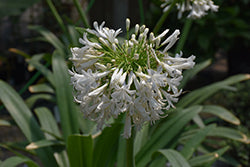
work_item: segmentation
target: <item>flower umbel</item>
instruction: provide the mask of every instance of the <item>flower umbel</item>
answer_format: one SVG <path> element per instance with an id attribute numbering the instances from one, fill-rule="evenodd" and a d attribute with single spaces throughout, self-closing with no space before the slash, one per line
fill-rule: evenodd
<path id="1" fill-rule="evenodd" d="M 118 40 L 117 36 L 122 30 L 115 30 L 104 27 L 104 22 L 100 25 L 94 21 L 94 29 L 86 29 L 83 37 L 79 41 L 84 45 L 81 48 L 75 47 L 71 49 L 72 55 L 70 59 L 73 63 L 74 67 L 70 73 L 75 92 L 74 97 L 76 102 L 80 104 L 82 112 L 86 118 L 96 121 L 100 130 L 111 117 L 116 118 L 121 114 L 125 115 L 124 137 L 128 139 L 131 135 L 131 127 L 135 126 L 137 130 L 141 129 L 142 125 L 148 121 L 154 122 L 164 116 L 164 110 L 168 110 L 170 107 L 174 107 L 173 103 L 178 101 L 178 97 L 182 91 L 177 88 L 182 78 L 182 71 L 193 67 L 195 56 L 191 56 L 188 58 L 181 58 L 182 54 L 175 54 L 173 58 L 168 51 L 175 43 L 178 40 L 179 30 L 175 30 L 170 36 L 163 40 L 169 30 L 167 29 L 159 35 L 155 37 L 152 31 L 149 35 L 149 29 L 144 26 L 135 25 L 135 31 L 131 36 L 127 35 L 127 40 Z M 127 18 L 126 27 L 128 33 L 131 22 Z"/>
<path id="2" fill-rule="evenodd" d="M 182 0 L 182 1 L 177 3 L 176 5 L 178 10 L 178 18 L 181 18 L 183 13 L 186 11 L 190 11 L 190 12 L 187 17 L 190 18 L 197 19 L 195 18 L 200 18 L 207 14 L 207 11 L 210 10 L 217 13 L 219 6 L 215 5 L 213 1 L 211 0 Z M 171 3 L 173 3 L 173 0 L 164 0 L 164 2 L 161 6 L 163 9 L 164 7 L 163 12 L 165 12 L 169 10 Z"/>

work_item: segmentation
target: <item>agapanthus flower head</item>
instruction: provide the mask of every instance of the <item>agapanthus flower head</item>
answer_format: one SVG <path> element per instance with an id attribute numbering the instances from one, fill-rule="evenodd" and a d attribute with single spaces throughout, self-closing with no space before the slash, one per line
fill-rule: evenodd
<path id="1" fill-rule="evenodd" d="M 187 17 L 190 18 L 197 19 L 195 18 L 200 18 L 207 14 L 207 11 L 210 10 L 217 13 L 219 6 L 215 5 L 213 1 L 211 0 L 181 0 L 180 2 L 176 3 L 176 4 L 178 11 L 178 18 L 181 18 L 183 13 L 186 11 L 188 11 L 190 12 Z M 172 0 L 164 0 L 164 1 L 161 6 L 163 8 L 163 12 L 165 12 L 169 10 L 171 5 L 176 1 Z"/>
<path id="2" fill-rule="evenodd" d="M 156 37 L 153 33 L 149 33 L 149 29 L 144 25 L 142 26 L 136 25 L 134 33 L 123 40 L 118 40 L 117 36 L 122 30 L 115 30 L 104 27 L 104 22 L 100 25 L 94 21 L 94 29 L 86 29 L 79 41 L 84 45 L 81 47 L 75 47 L 71 49 L 72 55 L 70 59 L 73 63 L 74 67 L 69 71 L 71 76 L 71 81 L 73 85 L 75 94 L 74 95 L 75 101 L 80 104 L 82 112 L 86 118 L 96 121 L 98 129 L 102 128 L 110 118 L 116 118 L 121 114 L 125 115 L 124 137 L 128 139 L 131 135 L 131 128 L 134 126 L 138 131 L 146 121 L 153 123 L 157 120 L 166 115 L 164 111 L 174 107 L 174 103 L 178 101 L 178 98 L 182 91 L 177 88 L 182 78 L 182 71 L 193 67 L 195 56 L 191 56 L 187 58 L 182 58 L 182 53 L 172 56 L 168 51 L 176 42 L 180 33 L 179 30 L 175 30 L 171 35 L 165 37 L 169 30 L 166 30 Z M 129 32 L 130 24 L 129 18 L 126 21 L 126 28 Z"/>

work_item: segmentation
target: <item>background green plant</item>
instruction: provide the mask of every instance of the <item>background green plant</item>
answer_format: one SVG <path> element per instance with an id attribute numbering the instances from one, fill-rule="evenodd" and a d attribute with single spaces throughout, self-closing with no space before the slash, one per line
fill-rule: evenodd
<path id="1" fill-rule="evenodd" d="M 1 143 L 1 147 L 8 149 L 17 155 L 0 162 L 0 166 L 15 166 L 18 164 L 25 163 L 29 166 L 39 166 L 36 162 L 19 152 L 19 150 L 38 156 L 44 166 L 73 166 L 86 166 L 88 167 L 115 166 L 115 164 L 120 167 L 126 166 L 126 141 L 121 135 L 123 120 L 119 119 L 113 123 L 111 127 L 107 127 L 101 132 L 95 132 L 95 123 L 83 119 L 78 107 L 73 101 L 72 93 L 72 89 L 69 83 L 68 66 L 67 59 L 70 54 L 68 44 L 77 45 L 77 40 L 81 34 L 78 34 L 73 26 L 63 22 L 52 2 L 51 0 L 46 0 L 59 25 L 63 34 L 59 37 L 43 27 L 33 26 L 29 27 L 42 35 L 39 39 L 50 43 L 56 50 L 52 53 L 43 53 L 32 55 L 32 56 L 14 49 L 13 51 L 26 57 L 29 66 L 37 70 L 37 74 L 41 74 L 47 80 L 41 80 L 30 87 L 32 95 L 26 99 L 22 99 L 18 93 L 5 82 L 0 80 L 0 98 L 14 120 L 15 124 L 0 119 L 0 125 L 10 125 L 19 127 L 27 139 L 26 145 L 10 143 Z M 140 167 L 149 166 L 164 166 L 164 164 L 169 163 L 176 167 L 181 166 L 210 166 L 217 160 L 223 161 L 234 166 L 238 165 L 242 162 L 225 152 L 230 149 L 229 140 L 237 144 L 242 143 L 249 143 L 249 138 L 237 128 L 241 121 L 228 110 L 212 103 L 203 105 L 203 103 L 222 90 L 232 91 L 231 85 L 250 79 L 249 74 L 240 74 L 195 90 L 183 96 L 177 104 L 175 109 L 167 111 L 169 116 L 159 121 L 153 126 L 149 125 L 145 125 L 141 131 L 136 134 L 134 144 L 134 155 L 136 166 Z M 184 79 L 181 88 L 185 88 L 186 83 L 191 79 L 199 72 L 211 64 L 211 60 L 206 60 L 196 65 L 195 68 L 184 73 Z M 60 121 L 58 125 L 54 112 L 57 112 L 47 106 L 36 106 L 36 102 L 41 99 L 45 100 L 49 104 L 56 107 L 60 116 Z M 178 44 L 177 48 L 182 49 L 186 40 L 182 44 Z M 82 22 L 88 26 L 84 16 L 82 16 Z M 221 124 L 221 122 L 226 122 L 229 124 Z M 228 125 L 237 125 L 236 127 Z M 77 0 L 75 4 L 77 8 Z M 80 12 L 81 16 L 84 12 Z"/>

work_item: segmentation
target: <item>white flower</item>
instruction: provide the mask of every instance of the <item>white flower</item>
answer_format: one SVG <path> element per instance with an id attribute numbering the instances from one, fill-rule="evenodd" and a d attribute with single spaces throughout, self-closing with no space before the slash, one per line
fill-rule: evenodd
<path id="1" fill-rule="evenodd" d="M 178 11 L 178 18 L 180 19 L 185 11 L 190 11 L 190 12 L 187 17 L 190 18 L 197 19 L 195 18 L 200 18 L 207 14 L 207 11 L 210 10 L 217 13 L 219 6 L 213 4 L 215 3 L 211 0 L 185 0 L 183 1 L 176 4 Z M 164 3 L 161 4 L 161 7 L 164 8 L 163 11 L 164 12 L 168 11 L 173 2 L 173 0 L 165 0 Z"/>
<path id="2" fill-rule="evenodd" d="M 128 139 L 131 135 L 131 130 L 133 126 L 139 131 L 144 123 L 149 121 L 153 123 L 166 115 L 165 110 L 175 106 L 172 104 L 178 101 L 178 98 L 182 91 L 177 88 L 182 78 L 182 71 L 193 67 L 195 55 L 188 58 L 182 58 L 182 52 L 174 57 L 169 56 L 168 52 L 178 39 L 179 30 L 176 30 L 170 35 L 164 39 L 169 31 L 168 29 L 159 35 L 155 37 L 153 33 L 149 33 L 149 29 L 144 25 L 142 26 L 136 25 L 134 34 L 131 35 L 130 38 L 123 41 L 118 41 L 117 35 L 122 31 L 119 29 L 115 31 L 104 26 L 104 21 L 100 26 L 94 21 L 94 26 L 95 30 L 87 29 L 80 41 L 83 45 L 82 49 L 76 47 L 71 49 L 72 55 L 70 59 L 73 63 L 73 70 L 69 72 L 71 76 L 71 82 L 74 88 L 74 97 L 76 102 L 80 103 L 81 109 L 85 117 L 97 122 L 97 128 L 100 130 L 104 126 L 109 126 L 107 122 L 111 118 L 116 118 L 120 115 L 124 115 L 125 124 L 123 136 Z M 128 32 L 130 26 L 130 22 L 127 18 L 126 23 Z M 91 33 L 91 38 L 88 37 Z"/>
<path id="3" fill-rule="evenodd" d="M 121 29 L 116 30 L 116 31 L 112 29 L 106 28 L 108 27 L 103 27 L 105 23 L 106 22 L 102 22 L 102 23 L 98 28 L 98 23 L 96 22 L 93 23 L 94 27 L 96 30 L 87 29 L 86 31 L 97 36 L 97 37 L 101 37 L 108 42 L 112 44 L 113 43 L 118 43 L 118 39 L 115 37 L 118 35 L 122 32 Z"/>

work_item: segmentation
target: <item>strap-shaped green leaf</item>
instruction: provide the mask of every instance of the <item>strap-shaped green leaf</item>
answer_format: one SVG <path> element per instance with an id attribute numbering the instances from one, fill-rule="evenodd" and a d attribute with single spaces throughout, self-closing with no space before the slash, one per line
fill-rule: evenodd
<path id="1" fill-rule="evenodd" d="M 206 154 L 199 156 L 197 156 L 189 160 L 189 164 L 194 167 L 197 166 L 203 166 L 207 164 L 208 163 L 214 162 L 216 160 L 222 156 L 229 148 L 229 146 L 225 147 L 216 151 L 215 151 L 211 153 Z"/>
<path id="2" fill-rule="evenodd" d="M 0 126 L 11 126 L 11 123 L 10 122 L 6 120 L 0 119 Z"/>
<path id="3" fill-rule="evenodd" d="M 66 48 L 64 44 L 60 41 L 61 40 L 57 38 L 57 36 L 48 30 L 40 26 L 29 26 L 29 29 L 34 30 L 38 32 L 44 37 L 46 41 L 54 46 L 60 53 L 61 55 L 62 53 L 64 58 L 65 56 L 65 50 L 66 52 L 65 48 Z"/>
<path id="4" fill-rule="evenodd" d="M 25 100 L 26 105 L 30 108 L 32 108 L 39 99 L 47 100 L 48 101 L 53 101 L 51 102 L 55 101 L 55 99 L 53 95 L 49 94 L 36 94 L 32 95 L 28 98 Z"/>
<path id="5" fill-rule="evenodd" d="M 66 64 L 64 59 L 56 50 L 53 54 L 52 64 L 53 66 L 53 75 L 55 83 L 56 94 L 57 102 L 59 110 L 63 135 L 65 141 L 67 140 L 68 136 L 79 132 L 79 126 L 77 114 L 76 106 L 73 99 L 72 93 L 73 91 L 71 86 L 70 85 L 70 80 Z"/>
<path id="6" fill-rule="evenodd" d="M 173 140 L 175 136 L 177 136 L 189 121 L 202 110 L 202 106 L 192 106 L 192 107 L 182 110 L 180 108 L 180 111 L 174 111 L 176 112 L 172 114 L 171 118 L 166 118 L 165 122 L 161 124 L 161 125 L 155 132 L 150 139 L 137 154 L 136 157 L 136 166 L 139 167 L 143 167 L 151 160 L 151 156 L 154 152 L 163 147 Z"/>
<path id="7" fill-rule="evenodd" d="M 202 111 L 203 112 L 211 114 L 217 116 L 222 119 L 233 124 L 238 125 L 240 124 L 240 120 L 229 111 L 226 109 L 222 107 L 213 105 L 205 105 Z"/>
<path id="8" fill-rule="evenodd" d="M 43 83 L 45 84 L 38 84 L 30 86 L 29 87 L 29 91 L 32 93 L 42 93 L 40 92 L 47 93 L 54 93 L 54 91 L 52 87 L 47 84 Z"/>
<path id="9" fill-rule="evenodd" d="M 26 145 L 26 149 L 30 150 L 37 149 L 44 147 L 55 146 L 64 147 L 64 143 L 62 141 L 54 140 L 42 140 L 34 142 L 30 143 L 27 147 Z"/>
<path id="10" fill-rule="evenodd" d="M 216 128 L 212 131 L 209 132 L 209 135 L 212 136 L 224 137 L 227 138 L 238 141 L 245 143 L 250 143 L 250 140 L 246 135 L 239 131 L 231 128 L 225 127 L 218 127 Z"/>
<path id="11" fill-rule="evenodd" d="M 191 79 L 198 73 L 205 68 L 211 64 L 211 59 L 209 59 L 205 61 L 198 64 L 194 66 L 194 68 L 184 71 L 183 75 L 183 79 L 180 84 L 179 87 L 180 88 L 186 87 L 185 86 L 188 82 Z"/>
<path id="12" fill-rule="evenodd" d="M 93 141 L 91 136 L 75 135 L 70 135 L 67 142 L 67 151 L 69 159 L 70 165 L 72 167 L 92 167 L 93 155 Z M 96 159 L 93 160 L 96 161 Z M 96 156 L 95 158 L 97 158 Z"/>
<path id="13" fill-rule="evenodd" d="M 246 80 L 250 79 L 250 75 L 248 74 L 240 74 L 228 78 L 222 81 L 218 82 L 212 84 L 193 91 L 189 93 L 185 96 L 177 103 L 177 107 L 183 107 L 183 108 L 187 107 L 191 105 L 196 105 L 201 103 L 208 98 L 220 90 L 221 90 L 233 84 Z"/>
<path id="14" fill-rule="evenodd" d="M 29 166 L 27 167 L 39 167 L 35 162 L 26 157 L 14 156 L 12 157 L 11 157 L 0 163 L 0 167 L 15 167 L 20 164 L 25 163 Z"/>
<path id="15" fill-rule="evenodd" d="M 208 134 L 209 132 L 215 128 L 215 125 L 210 125 L 201 129 L 199 129 L 199 130 L 191 139 L 186 142 L 182 150 L 181 151 L 182 155 L 187 159 L 189 159 L 193 154 L 196 149 L 202 142 Z"/>
<path id="16" fill-rule="evenodd" d="M 30 110 L 16 91 L 3 81 L 0 80 L 0 98 L 3 103 L 8 111 L 29 142 L 36 141 L 44 139 L 44 135 L 39 126 L 35 118 L 32 114 Z M 41 149 L 37 150 L 37 154 L 41 159 L 43 161 L 44 165 L 49 167 L 52 166 L 56 167 L 57 165 L 52 152 L 50 149 L 46 148 L 45 149 Z"/>
<path id="17" fill-rule="evenodd" d="M 49 134 L 44 134 L 46 135 L 44 136 L 48 139 L 57 139 L 54 136 L 61 137 L 61 134 L 58 127 L 57 123 L 52 114 L 51 111 L 50 111 L 45 107 L 40 107 L 35 109 L 35 112 L 38 118 L 41 125 L 42 130 L 45 130 L 45 132 L 49 132 Z M 53 136 L 50 135 L 51 134 L 53 134 Z"/>
<path id="18" fill-rule="evenodd" d="M 57 141 L 49 141 L 53 143 L 50 144 L 52 145 L 46 145 L 49 146 L 54 146 L 55 143 L 55 145 L 60 146 L 60 144 L 65 144 L 57 140 L 63 140 L 62 139 L 62 137 L 58 127 L 57 123 L 52 114 L 46 107 L 35 108 L 35 112 L 38 118 L 41 125 L 42 129 L 45 133 L 45 137 L 47 138 L 45 139 L 55 140 Z M 60 166 L 61 167 L 68 167 L 69 165 L 69 163 L 67 155 L 65 150 L 63 151 L 60 150 L 63 148 L 64 150 L 64 145 L 63 147 L 59 147 L 58 148 L 59 151 L 56 153 L 54 153 L 55 159 L 56 157 L 57 162 Z M 48 140 L 47 141 L 47 144 L 49 144 L 51 143 L 48 143 Z M 41 144 L 45 144 L 46 143 L 39 143 Z M 36 145 L 38 144 L 36 143 L 35 143 Z M 54 148 L 56 147 L 52 147 Z"/>
<path id="19" fill-rule="evenodd" d="M 170 163 L 173 167 L 190 167 L 190 166 L 186 159 L 178 152 L 172 149 L 165 149 L 157 151 L 162 154 Z"/>
<path id="20" fill-rule="evenodd" d="M 45 78 L 49 81 L 51 85 L 55 86 L 53 75 L 51 71 L 44 65 L 39 62 L 44 56 L 46 54 L 36 54 L 38 55 L 33 55 L 31 59 L 29 60 L 28 61 L 29 64 L 36 68 L 36 70 L 37 70 L 43 74 Z"/>
<path id="21" fill-rule="evenodd" d="M 112 127 L 107 127 L 103 130 L 101 135 L 96 139 L 94 151 L 94 158 L 93 167 L 107 167 L 114 166 L 114 164 L 116 160 L 118 145 L 119 137 L 121 137 L 121 133 L 122 124 L 118 123 L 116 123 L 111 126 Z"/>
<path id="22" fill-rule="evenodd" d="M 126 139 L 122 137 L 120 137 L 119 140 L 117 155 L 117 166 L 122 167 L 126 167 Z"/>

